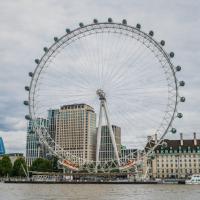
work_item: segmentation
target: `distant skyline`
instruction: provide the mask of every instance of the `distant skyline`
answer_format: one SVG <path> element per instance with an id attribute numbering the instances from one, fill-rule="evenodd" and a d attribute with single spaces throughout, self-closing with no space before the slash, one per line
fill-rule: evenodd
<path id="1" fill-rule="evenodd" d="M 129 24 L 134 25 L 140 22 L 144 31 L 154 30 L 156 39 L 160 40 L 163 39 L 166 41 L 166 51 L 175 51 L 175 57 L 173 61 L 175 65 L 179 65 L 183 68 L 178 77 L 186 82 L 186 86 L 180 90 L 181 94 L 186 97 L 186 102 L 179 107 L 179 111 L 184 115 L 183 119 L 175 121 L 178 132 L 183 132 L 184 137 L 193 137 L 193 132 L 197 132 L 197 138 L 200 138 L 200 109 L 199 105 L 200 99 L 200 50 L 199 46 L 200 24 L 200 2 L 193 0 L 189 1 L 183 0 L 166 1 L 162 0 L 142 0 L 138 1 L 134 0 L 120 0 L 116 1 L 110 0 L 103 1 L 93 0 L 72 1 L 60 0 L 61 1 L 51 0 L 36 1 L 28 0 L 22 0 L 16 1 L 8 0 L 0 2 L 0 20 L 1 24 L 0 37 L 0 101 L 0 137 L 3 138 L 5 146 L 7 152 L 25 152 L 26 134 L 27 123 L 23 116 L 29 112 L 24 106 L 22 102 L 27 99 L 27 94 L 24 90 L 24 86 L 29 84 L 28 72 L 34 70 L 35 66 L 34 59 L 42 56 L 42 47 L 51 45 L 54 36 L 61 36 L 67 27 L 72 29 L 78 26 L 79 22 L 90 23 L 95 17 L 100 21 L 107 21 L 107 17 L 112 17 L 114 21 L 122 22 L 120 21 L 125 18 Z"/>

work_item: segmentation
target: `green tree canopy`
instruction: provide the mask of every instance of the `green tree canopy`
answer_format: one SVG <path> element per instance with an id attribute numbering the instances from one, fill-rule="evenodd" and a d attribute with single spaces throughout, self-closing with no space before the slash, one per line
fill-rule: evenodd
<path id="1" fill-rule="evenodd" d="M 56 172 L 59 171 L 58 166 L 58 158 L 54 156 L 52 156 L 49 160 L 51 161 L 52 171 Z"/>
<path id="2" fill-rule="evenodd" d="M 46 172 L 52 171 L 52 162 L 46 159 L 41 158 L 37 158 L 37 159 L 33 161 L 32 166 L 30 168 L 31 171 Z"/>
<path id="3" fill-rule="evenodd" d="M 15 160 L 12 170 L 12 176 L 26 176 L 25 172 L 23 171 L 27 169 L 26 163 L 24 159 L 25 158 L 19 158 Z"/>
<path id="4" fill-rule="evenodd" d="M 12 164 L 10 159 L 9 156 L 5 155 L 6 156 L 3 156 L 2 160 L 0 162 L 0 175 L 2 176 L 6 176 L 11 174 L 12 168 Z"/>

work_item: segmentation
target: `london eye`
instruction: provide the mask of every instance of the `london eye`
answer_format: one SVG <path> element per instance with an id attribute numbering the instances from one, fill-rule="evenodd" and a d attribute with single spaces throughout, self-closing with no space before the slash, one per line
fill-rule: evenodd
<path id="1" fill-rule="evenodd" d="M 175 54 L 172 52 L 166 52 L 164 48 L 165 44 L 164 40 L 157 41 L 154 37 L 154 31 L 144 32 L 140 24 L 133 26 L 129 25 L 125 19 L 120 23 L 115 22 L 109 17 L 107 22 L 100 22 L 95 18 L 92 23 L 87 25 L 80 23 L 78 28 L 71 30 L 67 28 L 65 34 L 60 37 L 54 37 L 53 44 L 49 47 L 43 47 L 44 54 L 39 58 L 35 59 L 36 67 L 34 71 L 29 73 L 31 80 L 29 86 L 25 86 L 25 90 L 28 91 L 28 100 L 23 102 L 29 109 L 29 114 L 24 117 L 28 120 L 37 121 L 37 119 L 48 119 L 48 110 L 58 110 L 59 114 L 55 116 L 56 124 L 64 123 L 59 117 L 64 115 L 59 110 L 69 109 L 71 104 L 78 107 L 86 104 L 90 110 L 94 113 L 94 119 L 95 127 L 93 127 L 94 145 L 92 157 L 79 156 L 79 150 L 78 145 L 68 144 L 63 144 L 62 137 L 57 138 L 58 132 L 63 130 L 59 127 L 55 128 L 55 134 L 53 137 L 49 127 L 39 125 L 35 123 L 34 128 L 40 139 L 52 154 L 58 157 L 60 164 L 72 170 L 77 171 L 85 170 L 89 172 L 108 171 L 115 169 L 122 171 L 133 169 L 137 170 L 147 158 L 153 156 L 154 149 L 160 145 L 165 145 L 164 138 L 169 134 L 173 134 L 177 132 L 176 128 L 173 125 L 174 120 L 183 117 L 182 113 L 178 111 L 178 102 L 185 102 L 185 98 L 179 94 L 179 87 L 185 86 L 185 82 L 177 79 L 177 74 L 181 69 L 180 65 L 175 65 L 172 61 Z M 105 160 L 107 148 L 103 149 L 103 136 L 106 129 L 107 131 L 107 137 L 111 144 L 112 155 Z M 127 149 L 136 149 L 126 154 L 122 154 L 122 146 L 126 146 Z M 120 130 L 120 142 L 116 140 L 116 130 Z M 77 127 L 72 130 L 75 132 Z M 89 138 L 85 144 L 88 144 Z"/>

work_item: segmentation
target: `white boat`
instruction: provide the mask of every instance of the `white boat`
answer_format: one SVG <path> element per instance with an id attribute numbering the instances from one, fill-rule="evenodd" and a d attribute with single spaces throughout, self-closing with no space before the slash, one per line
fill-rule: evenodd
<path id="1" fill-rule="evenodd" d="M 200 186 L 200 174 L 196 174 L 192 175 L 192 176 L 190 180 L 186 180 L 186 182 L 184 183 L 189 184 L 199 184 Z"/>

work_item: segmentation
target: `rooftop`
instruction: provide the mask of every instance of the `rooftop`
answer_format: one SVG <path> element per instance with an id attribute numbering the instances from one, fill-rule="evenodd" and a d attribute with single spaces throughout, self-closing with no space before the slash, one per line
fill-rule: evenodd
<path id="1" fill-rule="evenodd" d="M 71 109 L 75 109 L 84 108 L 86 107 L 92 110 L 93 111 L 94 110 L 93 107 L 90 106 L 86 104 L 82 103 L 78 104 L 74 104 L 66 105 L 61 106 L 61 110 Z"/>

